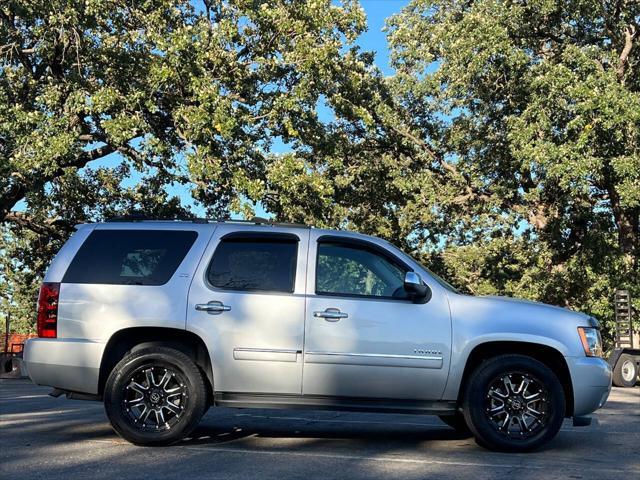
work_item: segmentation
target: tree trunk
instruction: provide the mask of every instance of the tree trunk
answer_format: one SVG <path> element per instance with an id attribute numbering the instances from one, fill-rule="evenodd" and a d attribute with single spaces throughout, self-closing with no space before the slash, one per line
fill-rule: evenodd
<path id="1" fill-rule="evenodd" d="M 625 208 L 620 205 L 620 199 L 617 191 L 611 183 L 608 188 L 608 192 L 613 215 L 617 229 L 618 243 L 621 250 L 625 255 L 631 255 L 634 259 L 634 264 L 637 260 L 638 246 L 640 238 L 640 208 Z"/>

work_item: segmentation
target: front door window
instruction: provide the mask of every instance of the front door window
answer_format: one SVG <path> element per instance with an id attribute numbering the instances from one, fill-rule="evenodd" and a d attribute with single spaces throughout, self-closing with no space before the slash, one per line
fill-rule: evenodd
<path id="1" fill-rule="evenodd" d="M 387 257 L 364 246 L 336 243 L 323 242 L 318 244 L 318 257 L 316 273 L 316 294 L 327 295 L 369 297 L 403 299 L 408 298 L 403 287 L 406 270 Z"/>

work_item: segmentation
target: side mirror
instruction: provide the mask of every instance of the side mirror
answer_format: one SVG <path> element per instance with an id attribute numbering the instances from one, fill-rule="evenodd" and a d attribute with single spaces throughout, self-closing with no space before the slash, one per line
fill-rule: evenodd
<path id="1" fill-rule="evenodd" d="M 413 301 L 419 303 L 423 303 L 429 300 L 431 292 L 429 287 L 425 284 L 423 282 L 419 274 L 412 271 L 410 271 L 405 273 L 404 285 L 404 289 Z"/>

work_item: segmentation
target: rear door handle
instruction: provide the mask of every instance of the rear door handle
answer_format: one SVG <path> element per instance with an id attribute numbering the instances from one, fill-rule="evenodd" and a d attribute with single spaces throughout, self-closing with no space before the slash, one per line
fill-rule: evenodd
<path id="1" fill-rule="evenodd" d="M 336 308 L 328 308 L 323 311 L 315 311 L 313 314 L 314 317 L 319 318 L 323 318 L 328 321 L 332 321 L 333 322 L 338 321 L 343 318 L 348 318 L 348 314 L 342 312 Z"/>
<path id="2" fill-rule="evenodd" d="M 198 311 L 205 311 L 210 314 L 219 314 L 226 311 L 230 311 L 232 307 L 225 305 L 219 301 L 211 301 L 205 304 L 196 304 L 194 308 Z"/>

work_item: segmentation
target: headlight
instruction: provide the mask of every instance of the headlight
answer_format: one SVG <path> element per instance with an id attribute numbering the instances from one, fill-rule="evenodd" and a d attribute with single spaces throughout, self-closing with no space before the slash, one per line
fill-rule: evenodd
<path id="1" fill-rule="evenodd" d="M 578 327 L 578 331 L 586 356 L 599 357 L 603 356 L 601 335 L 599 329 L 591 327 Z"/>

